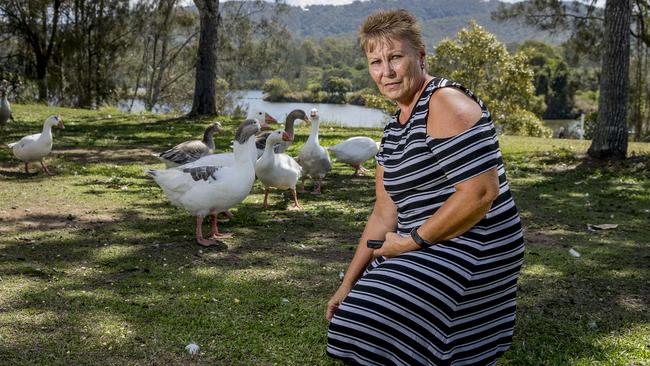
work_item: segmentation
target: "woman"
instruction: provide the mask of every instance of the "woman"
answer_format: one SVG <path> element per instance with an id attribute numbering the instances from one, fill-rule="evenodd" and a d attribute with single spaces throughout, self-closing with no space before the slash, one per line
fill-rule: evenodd
<path id="1" fill-rule="evenodd" d="M 360 42 L 368 60 L 369 72 L 382 94 L 397 102 L 399 109 L 386 127 L 377 158 L 376 183 L 376 201 L 342 284 L 327 304 L 326 317 L 329 321 L 327 354 L 353 364 L 378 365 L 492 365 L 510 347 L 515 319 L 516 283 L 523 256 L 523 237 L 518 212 L 511 197 L 494 128 L 489 112 L 481 101 L 461 85 L 428 75 L 425 66 L 425 51 L 416 18 L 404 10 L 378 12 L 368 17 L 360 29 Z M 368 239 L 384 240 L 383 247 L 374 250 L 365 246 Z"/>

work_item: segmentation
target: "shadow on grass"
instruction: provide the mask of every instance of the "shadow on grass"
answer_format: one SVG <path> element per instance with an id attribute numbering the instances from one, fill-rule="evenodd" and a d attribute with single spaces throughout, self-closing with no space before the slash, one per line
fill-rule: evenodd
<path id="1" fill-rule="evenodd" d="M 240 365 L 290 364 L 333 365 L 324 355 L 326 325 L 322 315 L 326 301 L 339 284 L 338 272 L 346 268 L 374 200 L 373 177 L 351 178 L 351 169 L 338 164 L 325 182 L 323 196 L 298 195 L 306 210 L 293 212 L 284 210 L 290 203 L 288 192 L 275 192 L 270 195 L 271 208 L 262 210 L 262 187 L 256 183 L 250 199 L 235 208 L 235 218 L 219 225 L 220 230 L 234 232 L 236 237 L 215 248 L 202 248 L 194 243 L 194 217 L 170 205 L 153 182 L 132 165 L 156 160 L 145 153 L 160 150 L 202 132 L 197 126 L 180 121 L 146 120 L 137 123 L 125 117 L 103 120 L 96 117 L 79 118 L 61 139 L 63 174 L 82 195 L 125 200 L 124 206 L 93 215 L 31 215 L 27 224 L 24 217 L 2 219 L 0 234 L 0 274 L 3 296 L 0 302 L 0 356 L 10 364 L 207 364 Z M 564 365 L 584 360 L 604 363 L 615 352 L 642 352 L 632 346 L 617 344 L 615 337 L 648 322 L 648 281 L 646 220 L 650 203 L 647 166 L 598 167 L 583 163 L 573 155 L 564 152 L 505 156 L 512 188 L 526 230 L 527 248 L 520 284 L 518 319 L 514 344 L 501 363 L 515 365 Z M 586 225 L 618 222 L 619 229 L 591 233 Z M 191 341 L 200 344 L 203 352 L 191 359 L 182 348 Z M 85 135 L 99 146 L 92 147 L 95 156 L 84 157 Z M 583 254 L 579 259 L 567 254 L 571 247 Z M 220 136 L 218 146 L 226 146 L 228 136 Z M 11 182 L 22 178 L 16 173 Z"/>
<path id="2" fill-rule="evenodd" d="M 511 178 L 513 193 L 522 214 L 527 247 L 518 298 L 518 320 L 513 349 L 505 355 L 504 364 L 522 365 L 535 364 L 570 364 L 580 361 L 612 362 L 612 354 L 615 349 L 624 349 L 638 359 L 643 359 L 642 350 L 615 339 L 625 335 L 629 330 L 648 323 L 650 318 L 645 310 L 650 302 L 650 297 L 644 289 L 650 279 L 647 261 L 647 235 L 644 228 L 650 201 L 647 164 L 622 163 L 601 165 L 561 152 L 513 157 L 506 162 L 509 170 L 515 172 Z M 588 224 L 617 223 L 619 228 L 609 231 L 593 231 Z M 579 258 L 572 257 L 568 251 L 572 248 L 582 254 Z M 531 179 L 531 175 L 537 175 L 539 179 Z"/>

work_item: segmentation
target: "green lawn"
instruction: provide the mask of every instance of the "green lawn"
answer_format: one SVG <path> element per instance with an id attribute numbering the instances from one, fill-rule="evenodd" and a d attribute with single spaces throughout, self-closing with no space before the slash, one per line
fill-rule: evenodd
<path id="1" fill-rule="evenodd" d="M 152 155 L 184 140 L 200 137 L 208 121 L 166 120 L 154 115 L 127 115 L 111 110 L 93 111 L 14 105 L 16 120 L 0 132 L 0 279 L 0 365 L 166 365 L 189 364 L 224 365 L 337 365 L 324 355 L 326 324 L 323 314 L 326 301 L 339 284 L 339 272 L 346 268 L 374 199 L 372 176 L 351 178 L 352 168 L 337 163 L 325 182 L 323 196 L 298 195 L 305 211 L 286 211 L 291 202 L 289 192 L 276 192 L 270 195 L 271 208 L 261 209 L 263 194 L 258 182 L 249 197 L 233 210 L 234 218 L 219 228 L 237 235 L 217 247 L 201 248 L 194 241 L 194 218 L 169 204 L 159 188 L 143 173 L 146 168 L 163 167 Z M 513 348 L 501 359 L 500 365 L 648 365 L 650 358 L 650 259 L 648 225 L 650 214 L 650 144 L 630 144 L 634 157 L 625 162 L 601 165 L 581 160 L 589 142 L 501 136 L 500 140 L 511 184 L 526 229 L 527 251 L 520 281 L 518 320 Z M 35 163 L 29 176 L 4 145 L 39 130 L 46 116 L 55 113 L 63 115 L 66 130 L 55 130 L 54 151 L 47 160 L 56 177 L 46 178 Z M 327 146 L 361 133 L 379 140 L 382 131 L 322 126 L 320 143 Z M 226 151 L 237 123 L 223 118 L 226 132 L 217 138 L 217 150 Z M 295 155 L 310 131 L 299 125 L 290 154 Z M 617 229 L 590 231 L 587 224 L 618 223 Z M 191 341 L 201 346 L 199 354 L 191 356 L 184 349 Z M 568 255 L 571 248 L 581 253 L 580 259 Z"/>

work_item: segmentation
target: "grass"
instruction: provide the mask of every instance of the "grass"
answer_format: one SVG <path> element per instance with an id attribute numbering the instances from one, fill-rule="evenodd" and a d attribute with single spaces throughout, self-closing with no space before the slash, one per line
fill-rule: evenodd
<path id="1" fill-rule="evenodd" d="M 263 194 L 258 182 L 249 197 L 233 210 L 235 218 L 219 227 L 236 235 L 218 247 L 201 249 L 193 239 L 194 218 L 169 204 L 158 187 L 143 173 L 143 169 L 163 166 L 151 155 L 186 139 L 199 137 L 208 120 L 193 122 L 150 115 L 125 115 L 112 110 L 89 111 L 15 105 L 18 122 L 7 125 L 0 136 L 2 145 L 38 131 L 47 114 L 60 113 L 67 124 L 64 131 L 55 130 L 54 151 L 46 160 L 56 177 L 45 178 L 35 164 L 28 176 L 8 149 L 0 147 L 0 365 L 170 364 L 251 365 L 338 365 L 324 355 L 327 322 L 323 319 L 324 305 L 339 283 L 338 273 L 346 268 L 374 199 L 372 176 L 351 178 L 352 168 L 336 163 L 325 183 L 323 196 L 298 195 L 305 211 L 289 212 L 289 192 L 276 192 L 270 195 L 271 208 L 261 209 Z M 518 299 L 518 319 L 513 347 L 501 360 L 500 365 L 648 365 L 650 349 L 648 218 L 650 214 L 649 168 L 650 144 L 630 144 L 635 156 L 627 161 L 602 165 L 580 159 L 589 142 L 501 136 L 500 140 L 513 192 L 525 225 L 527 246 Z M 355 134 L 379 138 L 382 131 L 323 126 L 320 143 L 328 146 Z M 237 123 L 223 118 L 226 131 L 216 140 L 217 150 L 225 151 Z M 290 154 L 295 155 L 307 137 L 309 128 L 299 125 Z M 614 223 L 620 225 L 614 230 L 590 231 L 587 224 Z M 201 347 L 199 354 L 191 356 L 183 348 L 192 341 Z M 576 259 L 567 253 L 571 247 L 583 255 Z"/>

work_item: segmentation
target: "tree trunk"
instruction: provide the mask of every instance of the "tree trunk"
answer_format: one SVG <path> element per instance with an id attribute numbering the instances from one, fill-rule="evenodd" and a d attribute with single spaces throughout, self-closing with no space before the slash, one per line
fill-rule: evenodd
<path id="1" fill-rule="evenodd" d="M 626 124 L 629 77 L 631 4 L 629 0 L 607 0 L 605 8 L 604 36 L 600 85 L 599 108 L 596 126 L 592 143 L 588 151 L 589 156 L 599 159 L 622 159 L 626 157 L 628 142 L 628 129 Z"/>
<path id="2" fill-rule="evenodd" d="M 47 68 L 49 60 L 37 54 L 36 59 L 36 79 L 38 87 L 38 102 L 47 104 L 48 95 L 47 78 Z"/>
<path id="3" fill-rule="evenodd" d="M 193 0 L 200 13 L 200 34 L 197 58 L 196 63 L 195 86 L 192 109 L 189 116 L 210 115 L 215 115 L 217 111 L 216 102 L 217 58 L 217 50 L 218 42 L 217 31 L 220 20 L 219 5 L 219 0 Z"/>

